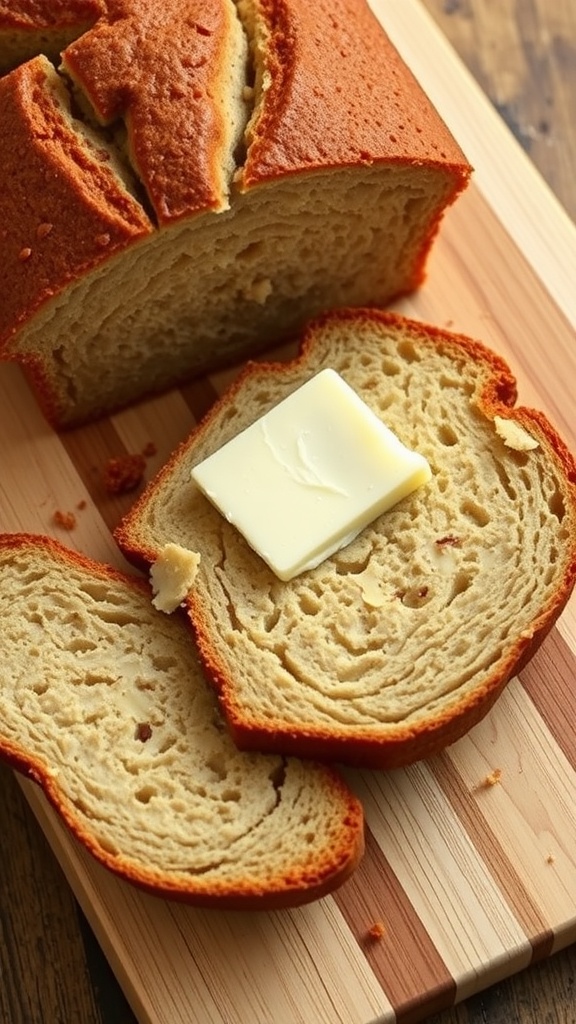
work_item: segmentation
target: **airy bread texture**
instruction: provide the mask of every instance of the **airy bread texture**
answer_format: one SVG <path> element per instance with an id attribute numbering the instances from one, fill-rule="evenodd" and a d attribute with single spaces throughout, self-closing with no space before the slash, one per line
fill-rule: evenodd
<path id="1" fill-rule="evenodd" d="M 240 753 L 231 741 L 200 670 L 187 622 L 153 610 L 147 585 L 88 560 L 45 538 L 23 535 L 0 536 L 0 756 L 37 781 L 73 833 L 102 864 L 125 879 L 157 894 L 201 905 L 266 908 L 296 905 L 319 897 L 342 883 L 356 866 L 363 850 L 363 819 L 360 805 L 337 775 L 324 767 L 278 756 Z"/>
<path id="2" fill-rule="evenodd" d="M 301 357 L 289 363 L 249 365 L 138 501 L 115 534 L 124 552 L 138 563 L 152 563 L 165 543 L 173 542 L 200 553 L 200 564 L 187 604 L 206 672 L 218 692 L 221 706 L 238 746 L 311 755 L 382 768 L 402 765 L 427 757 L 459 738 L 487 713 L 509 679 L 525 665 L 565 606 L 576 578 L 576 465 L 544 414 L 515 406 L 516 383 L 505 362 L 475 341 L 381 312 L 347 310 L 322 317 L 305 333 Z M 344 549 L 289 582 L 281 582 L 191 482 L 190 469 L 326 366 L 336 370 L 405 445 L 427 457 L 433 479 L 379 518 Z"/>
<path id="3" fill-rule="evenodd" d="M 4 151 L 0 176 L 1 257 L 0 358 L 19 361 L 28 371 L 48 419 L 58 428 L 87 420 L 214 367 L 254 353 L 294 333 L 310 316 L 338 305 L 384 304 L 422 283 L 428 253 L 446 208 L 468 183 L 471 167 L 363 0 L 163 0 L 70 0 L 55 12 L 49 0 L 20 0 L 0 14 L 0 65 L 18 64 L 0 80 L 0 132 L 13 141 Z M 63 41 L 68 42 L 60 59 L 53 56 Z"/>

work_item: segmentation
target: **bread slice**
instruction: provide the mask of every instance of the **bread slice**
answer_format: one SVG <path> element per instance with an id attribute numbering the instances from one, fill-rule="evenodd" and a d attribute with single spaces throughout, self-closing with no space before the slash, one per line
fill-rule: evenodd
<path id="1" fill-rule="evenodd" d="M 543 414 L 515 406 L 516 382 L 503 360 L 475 341 L 389 314 L 368 309 L 341 311 L 317 320 L 305 333 L 301 357 L 286 364 L 250 365 L 144 493 L 115 534 L 122 549 L 131 559 L 152 564 L 165 543 L 173 542 L 200 553 L 199 569 L 186 603 L 206 671 L 214 685 L 238 746 L 303 754 L 378 767 L 394 767 L 427 757 L 459 738 L 486 714 L 511 676 L 521 670 L 560 614 L 573 588 L 576 571 L 576 469 L 574 460 Z M 191 482 L 190 469 L 324 367 L 335 368 L 406 446 L 426 456 L 433 479 L 380 517 L 343 550 L 289 582 L 281 582 Z"/>
<path id="2" fill-rule="evenodd" d="M 361 805 L 335 773 L 325 767 L 279 756 L 239 753 L 228 736 L 200 670 L 186 621 L 153 610 L 147 585 L 80 556 L 50 540 L 29 535 L 0 536 L 0 755 L 39 784 L 74 835 L 106 868 L 153 893 L 202 905 L 267 908 L 294 905 L 316 899 L 343 882 L 357 864 L 364 847 Z"/>
<path id="3" fill-rule="evenodd" d="M 0 66 L 32 53 L 35 38 L 41 51 L 68 40 L 57 69 L 43 55 L 36 56 L 0 79 L 0 134 L 14 141 L 5 151 L 0 169 L 0 257 L 3 269 L 0 308 L 0 357 L 24 365 L 48 418 L 57 428 L 85 421 L 206 370 L 254 353 L 292 334 L 308 317 L 337 305 L 384 304 L 422 283 L 428 253 L 445 211 L 468 182 L 471 169 L 452 136 L 392 46 L 365 0 L 237 0 L 124 0 L 118 7 L 93 0 L 70 0 L 65 11 L 48 0 L 19 0 L 17 11 L 0 12 Z"/>

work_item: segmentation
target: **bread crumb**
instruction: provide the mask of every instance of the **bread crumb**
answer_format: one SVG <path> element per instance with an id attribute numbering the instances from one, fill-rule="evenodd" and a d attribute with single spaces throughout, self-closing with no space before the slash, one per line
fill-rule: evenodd
<path id="1" fill-rule="evenodd" d="M 52 232 L 53 228 L 53 224 L 47 222 L 43 222 L 38 225 L 36 232 L 36 237 L 40 240 L 44 238 Z"/>
<path id="2" fill-rule="evenodd" d="M 483 788 L 490 788 L 496 785 L 501 781 L 502 775 L 502 771 L 500 768 L 496 768 L 490 773 L 484 779 L 482 784 Z"/>
<path id="3" fill-rule="evenodd" d="M 87 502 L 86 499 L 82 499 L 77 503 L 76 508 L 81 511 L 85 510 L 87 506 Z"/>
<path id="4" fill-rule="evenodd" d="M 546 858 L 546 863 L 551 865 L 555 862 L 555 858 L 553 854 L 549 853 Z"/>
<path id="5" fill-rule="evenodd" d="M 60 510 L 56 510 L 53 515 L 53 522 L 59 527 L 65 530 L 70 531 L 76 527 L 76 518 L 74 513 Z"/>
<path id="6" fill-rule="evenodd" d="M 109 459 L 104 468 L 103 475 L 103 481 L 105 489 L 109 494 L 120 494 L 127 493 L 136 489 L 142 481 L 146 464 L 145 457 L 141 454 L 128 454 Z"/>
<path id="7" fill-rule="evenodd" d="M 497 433 L 507 447 L 520 452 L 533 450 L 539 447 L 539 442 L 535 439 L 522 427 L 515 421 L 501 417 L 495 415 L 494 422 Z"/>
<path id="8" fill-rule="evenodd" d="M 27 261 L 31 257 L 32 253 L 32 249 L 29 247 L 24 247 L 19 254 L 19 260 L 23 262 Z"/>
<path id="9" fill-rule="evenodd" d="M 462 542 L 460 537 L 450 534 L 440 538 L 436 539 L 435 543 L 438 547 L 442 548 L 449 547 L 460 547 Z"/>
<path id="10" fill-rule="evenodd" d="M 372 941 L 377 941 L 384 937 L 386 933 L 386 927 L 382 921 L 376 921 L 367 929 L 367 938 Z"/>
<path id="11" fill-rule="evenodd" d="M 168 614 L 172 613 L 183 602 L 193 585 L 198 571 L 200 560 L 200 554 L 173 543 L 168 543 L 162 549 L 156 561 L 152 565 L 150 571 L 150 579 L 154 596 L 152 602 L 155 608 Z"/>
<path id="12" fill-rule="evenodd" d="M 150 458 L 157 454 L 157 447 L 153 441 L 149 441 L 145 446 L 141 454 L 146 458 Z"/>
<path id="13" fill-rule="evenodd" d="M 248 301 L 252 301 L 258 304 L 263 305 L 272 293 L 272 284 L 269 278 L 258 278 L 248 285 L 243 289 L 243 295 Z"/>
<path id="14" fill-rule="evenodd" d="M 364 571 L 356 576 L 356 581 L 361 591 L 363 601 L 368 606 L 374 608 L 381 608 L 387 603 L 387 599 L 381 587 L 381 574 L 376 573 L 370 565 Z"/>
<path id="15" fill-rule="evenodd" d="M 398 599 L 408 607 L 417 608 L 427 600 L 429 593 L 429 587 L 425 585 L 420 587 L 416 586 L 405 590 L 397 590 L 394 595 Z"/>

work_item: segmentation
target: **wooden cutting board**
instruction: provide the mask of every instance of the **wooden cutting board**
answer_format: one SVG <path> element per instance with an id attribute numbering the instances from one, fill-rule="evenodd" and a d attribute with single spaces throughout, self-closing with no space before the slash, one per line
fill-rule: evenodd
<path id="1" fill-rule="evenodd" d="M 367 810 L 367 853 L 357 874 L 335 895 L 293 912 L 249 914 L 199 911 L 147 897 L 106 873 L 72 841 L 35 786 L 21 785 L 142 1024 L 333 1024 L 415 1022 L 576 940 L 576 746 L 574 680 L 576 669 L 576 602 L 574 598 L 533 663 L 508 688 L 489 717 L 465 738 L 434 761 L 391 773 L 348 773 Z M 476 167 L 475 183 L 449 213 L 431 259 L 428 282 L 418 294 L 397 307 L 408 314 L 480 337 L 507 358 L 518 377 L 521 402 L 542 408 L 576 450 L 576 288 L 576 231 L 416 0 L 373 0 L 373 7 Z M 142 450 L 152 440 L 158 451 L 148 462 L 149 478 L 233 374 L 221 374 L 61 438 L 47 427 L 16 367 L 0 365 L 0 529 L 49 533 L 93 557 L 122 564 L 110 532 L 132 499 L 106 496 L 97 472 L 108 456 Z M 52 521 L 55 510 L 75 512 L 77 528 L 65 534 Z M 368 934 L 375 922 L 384 926 L 379 939 Z"/>

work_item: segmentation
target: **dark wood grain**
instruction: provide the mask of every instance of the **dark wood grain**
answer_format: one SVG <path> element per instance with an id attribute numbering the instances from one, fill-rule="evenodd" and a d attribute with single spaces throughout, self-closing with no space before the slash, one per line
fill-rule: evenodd
<path id="1" fill-rule="evenodd" d="M 492 3 L 481 0 L 422 0 L 424 5 L 447 37 L 560 201 L 572 219 L 576 221 L 576 188 L 574 174 L 576 166 L 576 5 L 573 0 L 502 0 Z"/>
<path id="2" fill-rule="evenodd" d="M 134 1024 L 135 1020 L 10 770 L 0 769 L 0 1024 Z M 576 220 L 576 3 L 572 0 L 440 0 L 422 1 L 454 46 L 571 216 Z M 448 1011 L 430 1018 L 427 1024 L 576 1024 L 576 947 L 570 948 Z"/>
<path id="3" fill-rule="evenodd" d="M 101 963 L 99 951 L 88 958 L 83 938 L 83 926 L 76 903 L 63 875 L 11 771 L 2 765 L 0 771 L 0 969 L 0 1019 L 3 1024 L 73 1024 L 130 1024 L 134 1020 L 106 964 Z M 101 1012 L 106 1005 L 104 989 L 114 996 L 112 1004 L 118 1011 L 115 1017 Z"/>

